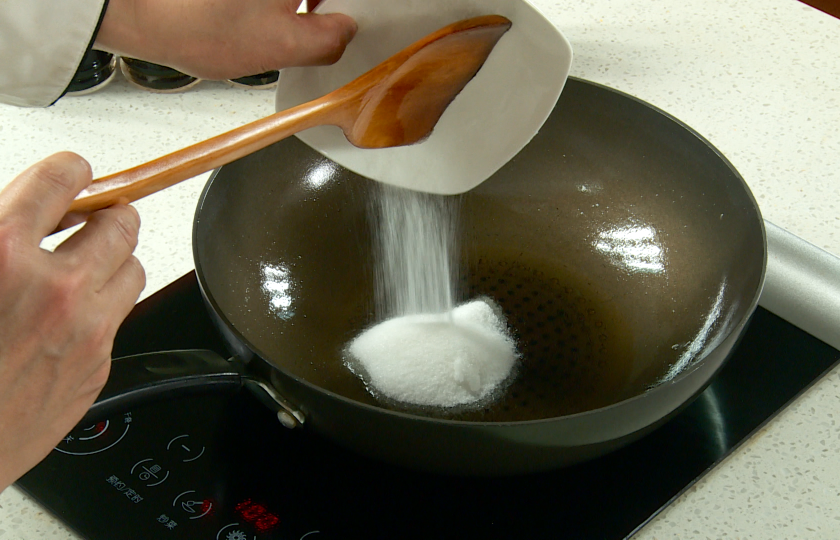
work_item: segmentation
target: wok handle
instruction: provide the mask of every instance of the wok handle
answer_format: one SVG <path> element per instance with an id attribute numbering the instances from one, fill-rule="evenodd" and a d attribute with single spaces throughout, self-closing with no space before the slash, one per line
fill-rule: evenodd
<path id="1" fill-rule="evenodd" d="M 113 361 L 108 382 L 81 422 L 86 423 L 146 402 L 163 395 L 176 396 L 208 391 L 236 392 L 243 387 L 243 364 L 236 359 L 228 360 L 209 350 L 180 350 L 145 354 L 120 358 Z"/>

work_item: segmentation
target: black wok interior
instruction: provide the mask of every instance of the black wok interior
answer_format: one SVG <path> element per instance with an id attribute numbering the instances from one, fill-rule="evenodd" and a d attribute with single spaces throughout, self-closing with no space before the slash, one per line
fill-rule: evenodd
<path id="1" fill-rule="evenodd" d="M 625 95 L 591 83 L 570 78 L 552 115 L 527 147 L 489 180 L 461 197 L 463 280 L 471 294 L 492 296 L 504 309 L 523 355 L 516 378 L 499 402 L 482 410 L 450 414 L 437 411 L 407 411 L 414 414 L 484 422 L 505 422 L 560 417 L 615 404 L 681 377 L 733 332 L 739 332 L 754 308 L 762 282 L 765 259 L 764 231 L 756 203 L 735 169 L 702 138 L 671 117 Z M 233 335 L 287 378 L 360 403 L 385 408 L 342 363 L 342 348 L 363 329 L 377 321 L 373 308 L 373 253 L 368 201 L 378 186 L 328 160 L 293 137 L 220 169 L 207 187 L 196 216 L 194 247 L 202 288 L 213 309 Z M 687 361 L 684 371 L 668 374 L 680 358 Z"/>

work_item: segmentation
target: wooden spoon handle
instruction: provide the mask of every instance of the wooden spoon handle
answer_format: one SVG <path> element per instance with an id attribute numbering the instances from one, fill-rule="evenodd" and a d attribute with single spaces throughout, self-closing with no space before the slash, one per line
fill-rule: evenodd
<path id="1" fill-rule="evenodd" d="M 338 103 L 324 97 L 266 117 L 138 166 L 96 180 L 75 199 L 70 206 L 68 212 L 88 213 L 120 203 L 131 202 L 245 156 L 296 133 L 314 126 L 331 123 L 332 112 L 336 110 Z"/>

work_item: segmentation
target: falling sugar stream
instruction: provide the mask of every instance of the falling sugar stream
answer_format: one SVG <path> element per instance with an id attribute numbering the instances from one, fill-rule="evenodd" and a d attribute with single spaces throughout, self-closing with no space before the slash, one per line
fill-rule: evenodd
<path id="1" fill-rule="evenodd" d="M 372 203 L 375 217 L 374 232 L 376 240 L 376 311 L 379 319 L 424 313 L 451 313 L 458 293 L 454 288 L 458 281 L 459 266 L 457 237 L 460 198 L 426 194 L 382 184 Z"/>

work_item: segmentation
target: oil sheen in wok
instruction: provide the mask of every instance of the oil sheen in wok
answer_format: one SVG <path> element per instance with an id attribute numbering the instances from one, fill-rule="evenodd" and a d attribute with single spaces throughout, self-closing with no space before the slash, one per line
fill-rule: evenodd
<path id="1" fill-rule="evenodd" d="M 519 421 L 568 415 L 609 405 L 644 390 L 631 382 L 632 362 L 627 352 L 628 332 L 624 329 L 618 314 L 592 286 L 569 275 L 558 275 L 556 269 L 548 270 L 508 259 L 485 255 L 474 258 L 461 286 L 468 297 L 489 296 L 503 309 L 520 354 L 516 374 L 500 398 L 489 406 L 476 411 L 437 412 L 427 411 L 423 413 L 458 420 L 492 422 Z"/>
<path id="2" fill-rule="evenodd" d="M 506 422 L 558 417 L 603 407 L 644 391 L 647 382 L 633 380 L 633 361 L 628 353 L 631 337 L 624 327 L 617 311 L 592 285 L 571 275 L 561 275 L 556 268 L 544 269 L 507 257 L 492 254 L 473 257 L 459 287 L 466 298 L 486 296 L 494 300 L 503 311 L 520 354 L 515 373 L 496 400 L 481 409 L 416 407 L 376 399 L 366 392 L 354 392 L 348 397 L 377 406 L 431 417 L 480 422 Z"/>

